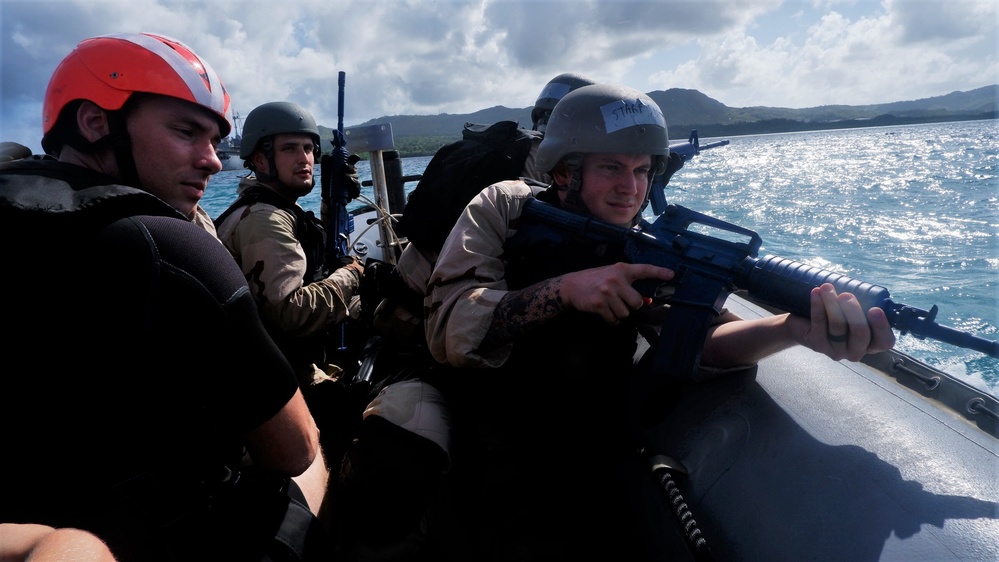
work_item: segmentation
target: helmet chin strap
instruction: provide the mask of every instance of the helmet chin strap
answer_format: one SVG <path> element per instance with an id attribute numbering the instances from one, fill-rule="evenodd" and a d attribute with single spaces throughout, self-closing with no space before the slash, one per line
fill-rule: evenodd
<path id="1" fill-rule="evenodd" d="M 632 226 L 637 225 L 640 221 L 645 210 L 649 204 L 651 199 L 651 192 L 655 176 L 664 173 L 666 168 L 667 157 L 657 155 L 652 157 L 652 166 L 648 176 L 648 180 L 645 198 L 636 217 L 632 221 Z"/>
<path id="2" fill-rule="evenodd" d="M 573 154 L 566 157 L 565 162 L 566 167 L 571 173 L 571 178 L 567 187 L 558 186 L 560 190 L 566 191 L 565 204 L 570 209 L 592 215 L 581 196 L 582 172 L 582 155 L 578 154 Z"/>
<path id="3" fill-rule="evenodd" d="M 126 185 L 138 188 L 142 187 L 140 181 L 132 148 L 131 140 L 126 127 L 124 117 L 121 111 L 108 111 L 108 118 L 109 134 L 103 137 L 93 144 L 97 148 L 110 147 L 117 162 L 119 174 L 119 180 Z"/>

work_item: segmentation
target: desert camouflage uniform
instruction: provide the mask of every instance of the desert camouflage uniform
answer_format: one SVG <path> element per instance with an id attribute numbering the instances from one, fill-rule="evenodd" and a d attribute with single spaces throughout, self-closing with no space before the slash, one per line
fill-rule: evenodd
<path id="1" fill-rule="evenodd" d="M 214 236 L 217 237 L 217 232 L 211 217 L 200 205 L 197 205 L 195 209 L 195 214 L 192 220 L 193 223 L 207 231 Z"/>
<path id="2" fill-rule="evenodd" d="M 430 350 L 436 360 L 457 367 L 499 367 L 505 363 L 513 348 L 513 343 L 482 353 L 478 350 L 492 323 L 494 310 L 508 291 L 504 263 L 500 258 L 505 242 L 516 233 L 515 225 L 527 200 L 534 198 L 532 188 L 522 181 L 513 180 L 491 185 L 470 201 L 443 247 L 430 279 L 426 307 L 426 335 Z M 747 366 L 718 369 L 702 366 L 698 377 L 709 378 L 720 373 L 743 369 Z M 715 320 L 716 324 L 739 319 L 726 309 Z M 465 232 L 461 237 L 454 232 Z"/>
<path id="3" fill-rule="evenodd" d="M 512 343 L 481 355 L 478 350 L 491 325 L 495 308 L 507 292 L 504 263 L 499 257 L 503 252 L 503 243 L 515 233 L 510 221 L 520 216 L 524 202 L 533 197 L 533 190 L 521 180 L 510 180 L 491 186 L 472 199 L 460 217 L 442 249 L 429 282 L 426 333 L 429 349 L 436 360 L 458 367 L 482 366 L 499 368 L 512 350 Z M 475 233 L 471 235 L 455 236 L 456 232 Z"/>
<path id="4" fill-rule="evenodd" d="M 338 269 L 321 281 L 305 284 L 303 279 L 307 268 L 306 255 L 296 236 L 296 219 L 294 214 L 265 203 L 258 202 L 246 206 L 233 213 L 218 228 L 218 237 L 240 265 L 263 316 L 269 325 L 292 337 L 304 337 L 326 332 L 349 317 L 356 317 L 359 310 L 359 299 L 356 295 L 360 277 L 356 269 L 344 267 Z M 265 185 L 255 178 L 250 177 L 241 179 L 238 189 L 238 195 L 251 187 Z M 321 379 L 332 366 L 323 365 L 314 367 L 314 376 Z"/>

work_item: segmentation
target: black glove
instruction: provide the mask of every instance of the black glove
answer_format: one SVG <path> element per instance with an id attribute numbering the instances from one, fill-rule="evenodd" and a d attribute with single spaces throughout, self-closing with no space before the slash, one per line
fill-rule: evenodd
<path id="1" fill-rule="evenodd" d="M 670 151 L 669 155 L 666 161 L 666 165 L 665 170 L 662 175 L 662 184 L 663 186 L 667 185 L 673 175 L 683 167 L 684 161 L 681 155 L 676 152 Z"/>
<path id="2" fill-rule="evenodd" d="M 356 168 L 356 164 L 361 158 L 356 154 L 350 154 L 346 161 L 344 180 L 350 199 L 357 199 L 360 195 L 361 187 Z"/>
<path id="3" fill-rule="evenodd" d="M 362 260 L 358 257 L 354 255 L 348 255 L 337 258 L 338 263 L 336 265 L 335 270 L 338 270 L 342 268 L 346 268 L 351 269 L 357 273 L 359 277 L 363 275 L 364 269 Z"/>

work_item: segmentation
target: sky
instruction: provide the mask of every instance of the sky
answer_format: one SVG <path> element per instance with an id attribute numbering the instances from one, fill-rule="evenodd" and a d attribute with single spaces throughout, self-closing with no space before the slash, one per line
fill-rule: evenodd
<path id="1" fill-rule="evenodd" d="M 295 0 L 0 0 L 0 141 L 16 141 L 40 154 L 41 108 L 48 79 L 60 60 L 85 38 L 111 33 L 148 31 L 168 35 L 187 44 L 215 68 L 230 93 L 235 112 L 243 117 L 259 104 L 279 100 L 294 101 L 311 111 L 319 124 L 335 129 L 338 119 L 338 72 L 345 72 L 343 123 L 347 128 L 381 116 L 463 114 L 500 105 L 512 108 L 531 107 L 545 84 L 558 74 L 571 71 L 601 82 L 623 84 L 645 92 L 675 88 L 695 89 L 730 107 L 760 106 L 806 108 L 832 104 L 861 105 L 913 100 L 999 84 L 999 1 L 983 0 L 326 0 L 303 2 Z"/>

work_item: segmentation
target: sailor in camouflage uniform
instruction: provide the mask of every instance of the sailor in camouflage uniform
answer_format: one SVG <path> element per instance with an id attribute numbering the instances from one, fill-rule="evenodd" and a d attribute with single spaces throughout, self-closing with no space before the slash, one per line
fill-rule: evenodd
<path id="1" fill-rule="evenodd" d="M 330 360 L 340 346 L 341 324 L 359 313 L 361 303 L 357 292 L 364 267 L 356 257 L 344 257 L 337 263 L 326 263 L 326 231 L 320 219 L 297 204 L 297 200 L 311 192 L 316 183 L 314 173 L 320 142 L 319 130 L 312 115 L 301 106 L 288 102 L 270 102 L 256 108 L 246 117 L 240 155 L 251 174 L 240 180 L 237 200 L 215 220 L 219 238 L 241 267 L 269 332 L 295 369 L 303 392 L 322 433 L 324 450 L 331 463 L 336 464 L 340 452 L 349 441 L 350 419 L 360 412 L 349 407 L 341 377 L 342 369 Z M 359 186 L 355 167 L 347 166 L 344 177 Z"/>
<path id="2" fill-rule="evenodd" d="M 654 545 L 658 532 L 642 532 L 647 523 L 636 482 L 645 469 L 639 454 L 644 430 L 636 419 L 646 403 L 635 362 L 640 356 L 639 335 L 658 340 L 643 327 L 661 325 L 670 310 L 674 271 L 646 263 L 632 263 L 621 243 L 579 238 L 566 242 L 531 235 L 522 225 L 522 211 L 533 199 L 623 228 L 636 225 L 648 201 L 654 176 L 666 171 L 670 152 L 666 123 L 661 109 L 649 96 L 630 88 L 597 83 L 578 88 L 558 100 L 537 155 L 538 169 L 550 171 L 553 183 L 540 193 L 521 181 L 504 181 L 486 188 L 468 204 L 444 244 L 428 282 L 426 338 L 434 359 L 451 367 L 440 371 L 432 383 L 445 395 L 453 421 L 449 480 L 475 560 L 662 559 Z M 787 314 L 747 321 L 724 309 L 714 318 L 702 349 L 697 379 L 738 372 L 779 351 L 799 344 L 836 359 L 860 360 L 864 354 L 890 348 L 895 340 L 883 311 L 875 307 L 865 312 L 853 294 L 838 295 L 831 284 L 811 291 L 811 319 Z M 654 280 L 665 289 L 649 299 L 632 286 L 636 280 Z M 668 399 L 653 405 L 668 410 Z"/>

